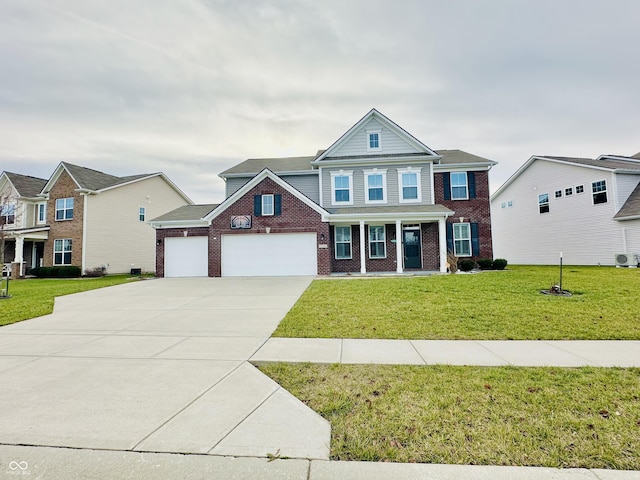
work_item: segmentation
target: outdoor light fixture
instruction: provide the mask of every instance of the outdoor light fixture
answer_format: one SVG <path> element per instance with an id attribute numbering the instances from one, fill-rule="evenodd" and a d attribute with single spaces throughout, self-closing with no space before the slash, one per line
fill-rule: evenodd
<path id="1" fill-rule="evenodd" d="M 156 244 L 158 246 L 162 245 L 162 239 L 157 239 Z"/>
<path id="2" fill-rule="evenodd" d="M 321 233 L 320 238 L 321 242 L 324 242 L 325 240 L 325 234 L 323 233 Z"/>

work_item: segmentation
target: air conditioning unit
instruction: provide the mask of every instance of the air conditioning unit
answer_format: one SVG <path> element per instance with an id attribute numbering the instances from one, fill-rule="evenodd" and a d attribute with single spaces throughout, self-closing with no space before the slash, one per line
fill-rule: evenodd
<path id="1" fill-rule="evenodd" d="M 617 267 L 631 267 L 633 268 L 638 266 L 638 255 L 631 253 L 619 253 L 615 255 L 615 263 Z"/>

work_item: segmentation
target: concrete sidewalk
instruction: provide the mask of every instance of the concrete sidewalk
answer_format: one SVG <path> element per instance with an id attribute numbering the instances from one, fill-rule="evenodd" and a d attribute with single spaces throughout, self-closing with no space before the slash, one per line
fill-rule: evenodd
<path id="1" fill-rule="evenodd" d="M 570 367 L 588 366 L 607 367 L 640 367 L 640 341 L 514 341 L 417 340 L 286 338 L 270 338 L 251 358 L 251 362 L 303 362 L 318 363 L 430 365 L 434 364 L 494 366 L 547 366 Z"/>

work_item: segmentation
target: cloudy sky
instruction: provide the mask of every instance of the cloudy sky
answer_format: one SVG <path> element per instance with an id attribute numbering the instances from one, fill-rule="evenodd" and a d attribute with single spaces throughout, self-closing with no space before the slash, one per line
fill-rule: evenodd
<path id="1" fill-rule="evenodd" d="M 225 186 L 216 174 L 245 158 L 308 155 L 326 148 L 374 106 L 433 149 L 459 149 L 500 162 L 491 172 L 491 187 L 494 191 L 532 154 L 596 157 L 604 152 L 630 156 L 640 151 L 640 3 L 636 0 L 321 0 L 0 0 L 0 169 L 47 178 L 62 160 L 118 175 L 163 171 L 198 204 L 222 201 Z"/>

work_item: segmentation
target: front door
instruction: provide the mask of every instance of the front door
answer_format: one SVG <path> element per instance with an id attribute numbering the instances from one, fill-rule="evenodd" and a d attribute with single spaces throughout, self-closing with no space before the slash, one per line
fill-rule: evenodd
<path id="1" fill-rule="evenodd" d="M 403 230 L 404 260 L 404 268 L 422 268 L 421 257 L 420 230 Z"/>

